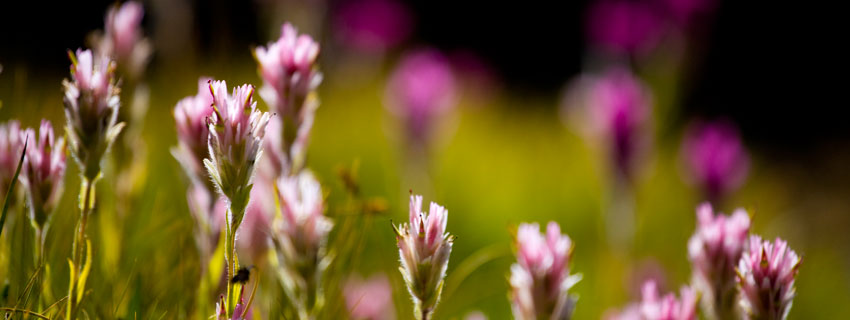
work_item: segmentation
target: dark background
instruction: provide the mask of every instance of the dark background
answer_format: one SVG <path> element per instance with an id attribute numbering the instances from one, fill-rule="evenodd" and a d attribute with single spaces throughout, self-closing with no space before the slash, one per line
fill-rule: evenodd
<path id="1" fill-rule="evenodd" d="M 786 2 L 720 1 L 704 33 L 701 60 L 684 95 L 680 122 L 690 117 L 723 115 L 731 118 L 739 124 L 747 141 L 756 148 L 781 156 L 802 156 L 814 148 L 843 145 L 850 136 L 850 126 L 844 114 L 848 106 L 846 58 L 849 26 L 846 17 L 833 17 L 843 12 L 837 4 L 808 1 Z M 589 1 L 554 1 L 492 2 L 433 0 L 408 1 L 416 17 L 416 27 L 413 41 L 427 43 L 445 49 L 471 49 L 494 66 L 508 89 L 524 94 L 542 94 L 555 100 L 564 83 L 580 71 L 585 50 L 584 13 Z M 36 73 L 64 75 L 67 69 L 66 49 L 81 47 L 88 31 L 101 28 L 104 9 L 113 1 L 9 1 L 0 6 L 0 63 L 7 66 L 23 62 Z M 257 3 L 241 1 L 198 1 L 193 5 L 197 14 L 196 29 L 199 53 L 217 46 L 217 40 L 242 47 L 261 43 L 257 23 Z M 223 40 L 215 34 L 226 25 L 230 34 L 240 36 Z M 328 8 L 332 12 L 341 2 L 332 0 Z M 145 25 L 152 24 L 156 16 L 146 15 Z M 156 72 L 156 57 L 152 68 Z"/>

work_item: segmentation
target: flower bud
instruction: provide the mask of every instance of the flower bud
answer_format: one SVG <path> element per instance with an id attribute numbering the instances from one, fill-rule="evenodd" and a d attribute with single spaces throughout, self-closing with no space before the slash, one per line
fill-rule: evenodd
<path id="1" fill-rule="evenodd" d="M 787 246 L 787 242 L 777 237 L 774 242 L 764 241 L 761 237 L 753 235 L 749 239 L 749 244 L 739 262 L 737 271 L 738 277 L 738 286 L 741 295 L 740 302 L 747 319 L 786 319 L 791 308 L 796 291 L 794 284 L 801 261 L 797 254 Z"/>
<path id="2" fill-rule="evenodd" d="M 517 262 L 511 266 L 510 283 L 512 288 L 511 299 L 513 312 L 515 319 L 570 319 L 577 300 L 575 295 L 569 295 L 568 290 L 581 279 L 580 275 L 569 275 L 569 265 L 573 248 L 570 238 L 566 234 L 561 234 L 559 225 L 554 222 L 550 222 L 547 227 L 546 234 L 542 234 L 538 224 L 521 224 L 518 229 L 516 238 L 517 254 Z"/>
<path id="3" fill-rule="evenodd" d="M 414 300 L 416 318 L 422 320 L 427 319 L 436 307 L 439 301 L 453 244 L 454 237 L 446 232 L 447 215 L 448 211 L 443 207 L 431 201 L 428 213 L 420 212 L 422 205 L 422 196 L 411 195 L 409 206 L 409 222 L 398 226 L 394 226 L 401 262 L 400 270 L 409 292 Z"/>

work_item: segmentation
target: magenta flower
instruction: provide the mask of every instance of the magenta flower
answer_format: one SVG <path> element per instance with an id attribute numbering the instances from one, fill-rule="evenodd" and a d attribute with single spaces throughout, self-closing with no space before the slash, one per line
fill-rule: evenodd
<path id="1" fill-rule="evenodd" d="M 431 201 L 428 213 L 420 212 L 422 205 L 422 196 L 411 195 L 409 205 L 409 223 L 393 226 L 396 236 L 401 263 L 400 270 L 409 292 L 414 302 L 414 316 L 419 320 L 428 320 L 439 302 L 453 243 L 455 237 L 446 232 L 447 215 L 448 211 L 443 207 Z"/>
<path id="2" fill-rule="evenodd" d="M 311 173 L 305 170 L 294 176 L 282 176 L 277 182 L 281 219 L 274 224 L 273 240 L 278 256 L 278 260 L 282 261 L 279 278 L 290 301 L 302 319 L 309 317 L 317 310 L 321 309 L 325 299 L 321 289 L 322 277 L 332 258 L 326 253 L 327 237 L 333 226 L 332 221 L 324 215 L 324 197 L 319 183 Z"/>
<path id="3" fill-rule="evenodd" d="M 801 261 L 797 254 L 787 246 L 787 242 L 779 238 L 772 243 L 754 235 L 749 238 L 749 245 L 739 262 L 737 271 L 738 277 L 738 287 L 741 294 L 740 303 L 748 319 L 786 319 L 791 308 L 795 293 L 794 283 Z"/>
<path id="4" fill-rule="evenodd" d="M 352 1 L 342 6 L 336 16 L 335 28 L 343 43 L 356 50 L 368 53 L 379 54 L 400 44 L 408 38 L 412 30 L 412 15 L 404 4 L 394 0 L 364 0 L 362 1 Z"/>
<path id="5" fill-rule="evenodd" d="M 351 318 L 357 320 L 390 320 L 394 319 L 394 310 L 392 296 L 392 288 L 387 277 L 381 273 L 364 280 L 357 277 L 348 280 L 344 287 L 344 294 L 347 309 Z"/>
<path id="6" fill-rule="evenodd" d="M 0 197 L 4 197 L 7 193 L 9 187 L 14 176 L 24 145 L 24 137 L 18 121 L 14 120 L 5 123 L 0 123 Z"/>
<path id="7" fill-rule="evenodd" d="M 209 158 L 204 159 L 204 163 L 218 191 L 230 201 L 231 209 L 228 214 L 228 222 L 235 232 L 241 222 L 247 205 L 252 185 L 256 164 L 262 154 L 262 141 L 269 118 L 269 114 L 256 109 L 256 103 L 253 99 L 254 90 L 252 86 L 246 85 L 234 88 L 233 93 L 228 95 L 226 81 L 211 81 L 209 85 L 213 100 L 214 112 L 208 123 L 209 135 Z"/>
<path id="8" fill-rule="evenodd" d="M 173 115 L 175 119 L 178 142 L 178 146 L 172 149 L 172 154 L 178 161 L 193 181 L 209 184 L 209 179 L 202 160 L 209 157 L 209 130 L 208 123 L 212 118 L 214 112 L 212 95 L 209 88 L 211 79 L 201 77 L 198 82 L 198 93 L 194 96 L 187 97 L 179 101 L 173 110 Z"/>
<path id="9" fill-rule="evenodd" d="M 288 23 L 282 25 L 280 38 L 275 42 L 269 43 L 267 47 L 257 47 L 254 53 L 259 65 L 260 74 L 265 84 L 260 90 L 260 94 L 273 111 L 284 115 L 293 116 L 297 115 L 308 101 L 308 95 L 321 83 L 321 75 L 316 68 L 316 64 L 319 52 L 319 45 L 308 35 L 298 33 L 294 26 Z"/>
<path id="10" fill-rule="evenodd" d="M 99 175 L 101 160 L 123 128 L 124 123 L 117 123 L 117 118 L 120 102 L 118 94 L 120 90 L 115 84 L 114 65 L 107 57 L 94 57 L 91 51 L 78 49 L 76 54 L 68 53 L 72 61 L 71 72 L 72 80 L 64 80 L 63 84 L 65 92 L 64 99 L 67 132 L 69 138 L 71 154 L 77 162 L 81 169 L 81 175 L 91 182 Z"/>
<path id="11" fill-rule="evenodd" d="M 37 137 L 33 129 L 28 129 L 22 134 L 34 140 L 27 147 L 24 163 L 20 177 L 27 194 L 28 206 L 30 210 L 30 218 L 37 230 L 41 231 L 48 222 L 49 217 L 62 195 L 64 174 L 66 166 L 65 145 L 63 138 L 55 139 L 51 122 L 42 119 Z"/>
<path id="12" fill-rule="evenodd" d="M 591 42 L 608 51 L 616 53 L 640 53 L 649 50 L 657 43 L 661 30 L 662 22 L 649 3 L 638 1 L 610 0 L 599 0 L 591 6 L 588 13 L 587 32 Z"/>
<path id="13" fill-rule="evenodd" d="M 128 1 L 120 5 L 116 4 L 108 10 L 105 20 L 105 35 L 101 41 L 100 48 L 104 54 L 114 58 L 122 70 L 132 78 L 137 78 L 149 60 L 152 49 L 148 40 L 142 37 L 141 23 L 144 13 L 142 4 L 135 1 Z"/>
<path id="14" fill-rule="evenodd" d="M 390 77 L 387 85 L 386 94 L 387 108 L 404 122 L 409 138 L 420 143 L 428 138 L 435 123 L 442 116 L 455 106 L 455 79 L 448 60 L 438 51 L 430 49 L 423 49 L 408 54 L 404 56 Z"/>
<path id="15" fill-rule="evenodd" d="M 651 100 L 649 91 L 635 76 L 625 69 L 615 68 L 592 80 L 586 86 L 585 98 L 590 118 L 592 135 L 599 137 L 610 149 L 610 153 L 616 166 L 625 177 L 630 178 L 636 162 L 647 146 L 648 142 Z"/>
<path id="16" fill-rule="evenodd" d="M 720 213 L 715 215 L 710 204 L 704 203 L 697 208 L 697 215 L 698 227 L 695 233 L 690 239 L 688 245 L 689 260 L 691 261 L 693 273 L 692 279 L 694 288 L 700 292 L 704 317 L 711 319 L 723 319 L 736 318 L 736 283 L 735 268 L 742 255 L 750 225 L 750 220 L 746 211 L 739 209 L 735 210 L 731 216 L 727 216 Z"/>
<path id="17" fill-rule="evenodd" d="M 654 282 L 650 281 L 644 285 L 642 292 L 642 300 L 640 306 L 640 310 L 642 319 L 649 320 L 697 320 L 696 308 L 697 300 L 697 295 L 695 291 L 687 286 L 683 286 L 680 290 L 680 296 L 678 300 L 673 293 L 669 293 L 663 297 L 659 297 L 657 287 Z"/>
<path id="18" fill-rule="evenodd" d="M 538 224 L 521 224 L 517 231 L 517 262 L 511 266 L 510 284 L 512 288 L 511 299 L 513 312 L 515 319 L 570 319 L 578 296 L 568 294 L 568 290 L 581 279 L 581 275 L 569 275 L 569 268 L 573 247 L 571 240 L 567 235 L 561 233 L 559 225 L 551 221 L 547 226 L 546 235 L 541 233 Z"/>
<path id="19" fill-rule="evenodd" d="M 709 200 L 716 200 L 740 187 L 746 179 L 749 166 L 749 159 L 737 131 L 732 124 L 725 122 L 715 122 L 711 123 L 697 123 L 690 128 L 683 141 L 682 155 L 691 178 L 698 185 Z"/>

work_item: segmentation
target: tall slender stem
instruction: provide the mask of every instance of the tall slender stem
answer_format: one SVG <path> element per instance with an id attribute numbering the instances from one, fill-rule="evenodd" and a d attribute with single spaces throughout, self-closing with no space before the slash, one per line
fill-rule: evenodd
<path id="1" fill-rule="evenodd" d="M 80 204 L 81 214 L 78 222 L 77 233 L 73 243 L 74 259 L 73 258 L 75 272 L 79 277 L 83 269 L 83 253 L 85 246 L 85 234 L 88 217 L 92 208 L 94 183 L 94 180 L 83 176 L 81 184 L 81 191 Z M 78 309 L 76 293 L 76 288 L 79 284 L 75 282 L 70 284 L 69 289 L 69 315 L 70 319 L 75 318 Z"/>
<path id="2" fill-rule="evenodd" d="M 226 313 L 228 318 L 231 318 L 235 307 L 233 296 L 234 287 L 231 280 L 235 272 L 235 233 L 229 221 L 226 226 L 225 259 L 227 264 L 226 295 Z"/>

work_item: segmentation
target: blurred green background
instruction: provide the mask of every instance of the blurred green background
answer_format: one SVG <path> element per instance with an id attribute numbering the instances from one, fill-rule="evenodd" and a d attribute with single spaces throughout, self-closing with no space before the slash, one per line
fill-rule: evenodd
<path id="1" fill-rule="evenodd" d="M 366 276 L 380 271 L 391 277 L 399 319 L 406 319 L 411 307 L 398 270 L 398 255 L 390 222 L 406 220 L 409 189 L 443 205 L 449 209 L 448 231 L 458 237 L 450 260 L 446 292 L 435 316 L 440 319 L 458 318 L 479 309 L 492 319 L 510 319 L 507 276 L 513 259 L 511 231 L 520 223 L 557 221 L 576 244 L 571 271 L 585 276 L 572 290 L 580 296 L 575 319 L 597 319 L 607 310 L 637 299 L 637 282 L 642 270 L 661 270 L 668 290 L 675 290 L 691 278 L 686 245 L 695 225 L 694 209 L 700 200 L 697 190 L 683 182 L 678 156 L 682 131 L 675 94 L 681 75 L 664 67 L 665 56 L 648 59 L 638 74 L 648 82 L 656 96 L 653 149 L 634 188 L 636 223 L 634 242 L 627 250 L 614 250 L 606 235 L 605 212 L 612 196 L 607 158 L 562 122 L 557 92 L 514 90 L 509 86 L 486 88 L 486 95 L 476 95 L 476 80 L 461 76 L 459 105 L 441 128 L 424 165 L 413 165 L 406 157 L 397 122 L 384 108 L 384 91 L 387 75 L 398 55 L 392 53 L 378 59 L 338 53 L 332 44 L 323 48 L 322 67 L 326 77 L 318 92 L 321 98 L 309 151 L 308 167 L 315 172 L 328 196 L 328 213 L 333 216 L 346 201 L 346 194 L 336 172 L 357 162 L 362 195 L 387 199 L 389 210 L 368 220 L 361 230 L 366 240 L 358 259 L 342 268 Z M 98 206 L 90 232 L 97 263 L 88 282 L 97 305 L 88 307 L 102 317 L 136 315 L 140 318 L 184 318 L 193 300 L 199 266 L 191 233 L 193 224 L 186 202 L 187 179 L 168 150 L 177 143 L 171 111 L 178 99 L 195 94 L 197 77 L 206 76 L 227 80 L 229 85 L 261 83 L 247 45 L 200 57 L 157 58 L 149 71 L 150 107 L 141 130 L 146 147 L 133 155 L 147 160 L 143 181 L 136 187 L 140 195 L 125 217 L 116 218 L 110 194 L 124 182 L 108 176 L 98 185 Z M 850 314 L 850 179 L 848 142 L 819 143 L 807 148 L 805 157 L 787 157 L 773 149 L 751 148 L 752 166 L 746 185 L 718 208 L 725 213 L 744 206 L 753 218 L 753 232 L 771 238 L 781 235 L 803 258 L 791 319 L 836 319 Z M 24 126 L 34 127 L 42 117 L 51 120 L 56 127 L 63 124 L 61 81 L 65 68 L 45 74 L 36 62 L 7 64 L 0 60 L 4 70 L 0 74 L 0 122 L 18 118 Z M 67 262 L 76 215 L 77 167 L 69 161 L 64 197 L 48 234 L 47 245 L 53 296 L 59 299 L 67 287 Z M 29 226 L 21 223 L 21 212 L 12 212 L 3 235 L 3 247 L 21 250 L 4 253 L 0 270 L 11 273 L 27 268 L 26 261 L 14 252 L 27 252 L 30 243 L 13 243 L 8 239 L 29 231 Z M 13 288 L 28 279 L 8 279 Z M 351 217 L 335 216 L 340 224 Z M 107 228 L 119 220 L 122 228 Z M 64 56 L 62 50 L 47 55 Z"/>

